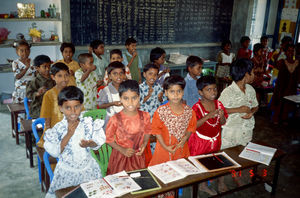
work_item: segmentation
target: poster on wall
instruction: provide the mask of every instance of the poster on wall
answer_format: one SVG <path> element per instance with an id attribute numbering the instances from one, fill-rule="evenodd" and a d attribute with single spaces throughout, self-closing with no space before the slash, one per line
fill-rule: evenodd
<path id="1" fill-rule="evenodd" d="M 290 29 L 291 21 L 289 20 L 281 20 L 280 23 L 279 31 L 280 37 L 280 42 L 281 40 L 284 36 L 288 36 L 292 37 L 292 33 L 290 33 Z"/>
<path id="2" fill-rule="evenodd" d="M 297 20 L 299 9 L 293 8 L 283 8 L 281 16 L 282 21 L 283 20 L 290 20 L 292 22 L 296 22 Z"/>

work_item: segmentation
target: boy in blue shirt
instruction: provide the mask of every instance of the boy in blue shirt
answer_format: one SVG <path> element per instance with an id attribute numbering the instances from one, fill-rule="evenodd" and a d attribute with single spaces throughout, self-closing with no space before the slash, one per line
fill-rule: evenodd
<path id="1" fill-rule="evenodd" d="M 186 61 L 186 64 L 188 73 L 186 77 L 185 76 L 186 87 L 185 85 L 183 100 L 185 100 L 187 105 L 191 107 L 198 101 L 200 97 L 196 84 L 197 79 L 200 78 L 201 72 L 202 74 L 202 69 L 203 63 L 202 59 L 197 56 L 189 56 Z"/>
<path id="2" fill-rule="evenodd" d="M 136 50 L 137 41 L 133 38 L 128 38 L 125 43 L 125 46 L 127 50 L 123 55 L 124 59 L 122 63 L 126 66 L 129 67 L 131 75 L 133 80 L 136 80 L 140 85 L 142 82 L 141 71 L 142 67 L 142 63 L 138 54 Z"/>

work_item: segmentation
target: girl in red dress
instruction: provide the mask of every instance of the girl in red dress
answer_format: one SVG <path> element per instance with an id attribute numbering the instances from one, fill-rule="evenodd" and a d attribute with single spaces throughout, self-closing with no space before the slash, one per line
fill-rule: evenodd
<path id="1" fill-rule="evenodd" d="M 113 149 L 109 160 L 107 172 L 107 175 L 117 173 L 124 170 L 127 171 L 146 168 L 145 156 L 144 149 L 148 149 L 150 154 L 150 148 L 146 147 L 150 137 L 151 129 L 150 117 L 149 113 L 138 110 L 139 102 L 139 86 L 137 82 L 133 80 L 126 80 L 120 84 L 119 88 L 120 100 L 125 109 L 111 117 L 108 123 L 106 130 L 106 141 Z"/>
<path id="2" fill-rule="evenodd" d="M 197 119 L 197 128 L 196 133 L 191 134 L 188 143 L 190 151 L 191 156 L 199 155 L 203 154 L 212 153 L 219 151 L 221 146 L 221 125 L 225 124 L 226 120 L 228 116 L 226 110 L 223 105 L 220 101 L 216 100 L 217 94 L 217 90 L 215 78 L 211 76 L 204 76 L 197 80 L 197 87 L 201 98 L 198 102 L 193 105 L 192 109 L 195 111 Z M 206 192 L 211 195 L 216 195 L 216 193 L 213 189 L 209 189 L 205 181 L 199 185 L 199 190 Z M 224 179 L 223 177 L 219 179 L 219 191 L 225 191 L 228 189 L 224 183 Z"/>

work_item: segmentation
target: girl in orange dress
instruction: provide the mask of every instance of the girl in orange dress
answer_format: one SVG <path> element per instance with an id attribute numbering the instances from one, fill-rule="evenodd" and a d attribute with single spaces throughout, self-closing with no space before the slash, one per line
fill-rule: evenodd
<path id="1" fill-rule="evenodd" d="M 149 165 L 150 166 L 162 163 L 167 161 L 174 160 L 181 158 L 187 158 L 190 154 L 189 149 L 187 141 L 190 136 L 196 129 L 196 121 L 197 123 L 195 112 L 187 105 L 182 103 L 182 99 L 184 92 L 185 83 L 184 79 L 180 76 L 174 76 L 167 77 L 164 82 L 163 87 L 165 94 L 168 98 L 169 102 L 166 104 L 159 107 L 154 114 L 152 121 L 152 134 L 155 135 L 158 141 L 153 155 Z"/>
<path id="2" fill-rule="evenodd" d="M 148 143 L 151 131 L 151 126 L 150 117 L 149 113 L 138 110 L 139 102 L 140 99 L 139 94 L 139 86 L 137 82 L 133 80 L 126 80 L 120 84 L 119 88 L 120 100 L 125 109 L 111 117 L 108 123 L 106 130 L 106 141 L 113 149 L 109 160 L 107 172 L 107 175 L 117 173 L 124 170 L 129 171 L 139 169 L 146 168 L 145 156 L 144 151 Z M 148 148 L 150 152 L 150 147 Z"/>

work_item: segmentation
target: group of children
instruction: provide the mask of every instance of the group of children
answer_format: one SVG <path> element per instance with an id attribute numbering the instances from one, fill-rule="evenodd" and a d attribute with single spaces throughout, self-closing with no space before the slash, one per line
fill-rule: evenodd
<path id="1" fill-rule="evenodd" d="M 266 71 L 257 69 L 264 66 L 255 66 L 259 59 L 271 56 L 263 51 L 266 47 L 262 44 L 254 47 L 254 55 L 252 59 L 248 48 L 250 40 L 242 37 L 241 41 L 243 48 L 239 50 L 236 62 L 234 54 L 230 53 L 231 44 L 229 40 L 222 43 L 222 51 L 218 56 L 218 65 L 216 73 L 216 78 L 212 76 L 201 76 L 203 61 L 198 56 L 189 56 L 186 63 L 188 73 L 185 78 L 175 75 L 169 76 L 170 70 L 163 65 L 166 53 L 162 48 L 154 48 L 150 54 L 150 63 L 143 67 L 136 51 L 136 40 L 129 38 L 125 45 L 128 50 L 124 54 L 118 49 L 110 51 L 110 63 L 108 64 L 103 56 L 104 52 L 104 43 L 100 41 L 93 41 L 90 46 L 89 52 L 78 55 L 79 64 L 71 58 L 75 52 L 75 47 L 69 43 L 63 43 L 61 47 L 63 59 L 53 64 L 50 69 L 51 62 L 50 58 L 44 55 L 37 56 L 34 60 L 35 69 L 31 66 L 29 57 L 30 47 L 25 41 L 20 42 L 16 49 L 20 58 L 13 63 L 16 80 L 16 89 L 13 95 L 15 102 L 21 102 L 25 95 L 32 100 L 30 107 L 30 114 L 32 118 L 45 117 L 45 130 L 38 146 L 42 147 L 54 157 L 58 157 L 59 161 L 54 171 L 54 177 L 47 196 L 51 196 L 58 189 L 77 185 L 81 183 L 101 177 L 101 172 L 94 159 L 89 154 L 90 149 L 96 150 L 105 142 L 113 148 L 109 161 L 107 174 L 113 174 L 123 170 L 129 171 L 189 156 L 210 153 L 241 144 L 246 145 L 252 138 L 252 133 L 254 126 L 254 114 L 258 109 L 258 103 L 255 90 L 251 85 L 255 80 L 255 74 Z M 105 121 L 82 117 L 82 111 L 96 109 L 97 105 L 102 109 L 106 109 L 107 115 Z M 287 72 L 292 72 L 292 48 L 288 44 L 285 62 Z M 150 150 L 149 139 L 152 134 L 157 140 L 153 155 Z M 218 100 L 218 85 L 223 82 L 228 83 L 232 80 L 231 84 L 222 91 Z M 203 184 L 200 189 L 212 195 L 216 193 Z M 224 180 L 220 180 L 219 191 L 226 191 Z M 146 81 L 142 83 L 142 74 Z M 38 75 L 33 78 L 36 70 Z"/>

